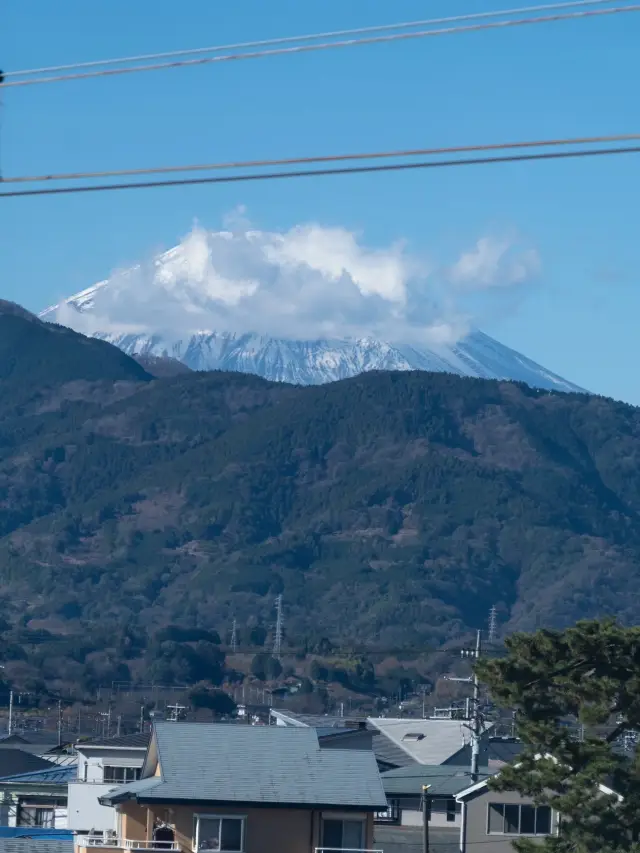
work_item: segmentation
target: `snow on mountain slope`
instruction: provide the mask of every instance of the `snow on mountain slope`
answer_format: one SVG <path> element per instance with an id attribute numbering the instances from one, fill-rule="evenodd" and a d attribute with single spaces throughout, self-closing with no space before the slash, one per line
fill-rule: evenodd
<path id="1" fill-rule="evenodd" d="M 113 343 L 131 356 L 174 357 L 196 371 L 218 369 L 258 374 L 270 380 L 306 384 L 322 384 L 373 370 L 423 370 L 519 381 L 538 388 L 563 391 L 583 390 L 479 331 L 451 334 L 446 322 L 423 326 L 422 338 L 432 341 L 429 345 L 399 344 L 405 330 L 420 330 L 414 315 L 406 316 L 406 305 L 410 302 L 408 265 L 397 249 L 364 251 L 346 231 L 310 228 L 280 234 L 246 231 L 242 235 L 196 230 L 178 246 L 155 258 L 150 265 L 133 267 L 41 312 L 41 319 L 64 324 Z M 317 334 L 326 329 L 344 334 Z M 225 331 L 245 327 L 243 333 Z M 422 319 L 423 306 L 415 314 Z"/>

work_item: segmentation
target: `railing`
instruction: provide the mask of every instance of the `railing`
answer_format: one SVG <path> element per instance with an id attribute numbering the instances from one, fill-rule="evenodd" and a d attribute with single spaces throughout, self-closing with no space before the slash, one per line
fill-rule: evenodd
<path id="1" fill-rule="evenodd" d="M 383 849 L 346 848 L 320 847 L 315 848 L 315 853 L 383 853 Z"/>
<path id="2" fill-rule="evenodd" d="M 180 851 L 179 845 L 175 842 L 155 840 L 149 841 L 143 841 L 110 837 L 106 836 L 91 836 L 79 837 L 77 843 L 79 847 L 92 848 L 108 848 L 129 851 L 167 851 Z"/>

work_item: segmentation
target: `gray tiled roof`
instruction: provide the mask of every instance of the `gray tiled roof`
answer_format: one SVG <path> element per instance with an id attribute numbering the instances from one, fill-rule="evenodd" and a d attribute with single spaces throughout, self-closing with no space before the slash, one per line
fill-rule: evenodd
<path id="1" fill-rule="evenodd" d="M 388 796 L 416 796 L 422 794 L 422 785 L 431 785 L 429 793 L 432 797 L 453 797 L 467 788 L 472 784 L 469 769 L 465 768 L 445 765 L 414 765 L 388 771 L 382 774 L 382 780 L 385 791 Z M 481 767 L 479 774 L 479 780 L 485 780 L 491 773 L 489 768 Z"/>
<path id="2" fill-rule="evenodd" d="M 73 853 L 74 849 L 74 844 L 73 839 L 48 839 L 26 838 L 0 838 L 0 853 Z"/>
<path id="3" fill-rule="evenodd" d="M 106 796 L 104 802 L 136 798 L 146 802 L 154 800 L 231 803 L 261 803 L 339 807 L 377 810 L 386 807 L 386 799 L 373 753 L 366 750 L 321 750 L 315 729 L 306 727 L 263 727 L 164 722 L 155 724 L 154 735 L 163 776 L 146 778 L 117 789 Z"/>
<path id="4" fill-rule="evenodd" d="M 403 767 L 418 764 L 411 756 L 382 733 L 378 732 L 374 735 L 373 742 L 373 749 L 376 759 L 382 764 L 392 767 Z"/>

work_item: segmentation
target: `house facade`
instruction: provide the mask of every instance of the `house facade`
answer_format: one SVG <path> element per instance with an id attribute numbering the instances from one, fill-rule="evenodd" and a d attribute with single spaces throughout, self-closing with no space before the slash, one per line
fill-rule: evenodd
<path id="1" fill-rule="evenodd" d="M 557 833 L 559 824 L 557 813 L 548 806 L 537 806 L 532 799 L 511 791 L 492 791 L 486 779 L 471 786 L 457 795 L 456 800 L 461 806 L 460 839 L 460 853 L 471 853 L 480 849 L 485 853 L 507 853 L 514 848 L 510 842 L 522 837 L 533 838 L 540 838 Z"/>
<path id="2" fill-rule="evenodd" d="M 363 750 L 321 749 L 315 728 L 255 727 L 219 724 L 156 723 L 139 780 L 120 787 L 100 798 L 102 803 L 117 810 L 117 836 L 110 845 L 99 844 L 103 853 L 117 853 L 138 849 L 238 853 L 313 853 L 320 850 L 371 850 L 373 846 L 373 814 L 387 805 L 373 753 Z M 87 853 L 98 844 L 91 838 L 77 839 L 77 853 Z"/>
<path id="3" fill-rule="evenodd" d="M 443 765 L 413 765 L 385 772 L 380 775 L 389 804 L 388 814 L 377 821 L 381 823 L 422 827 L 424 820 L 422 801 L 423 786 L 428 786 L 428 808 L 427 812 L 429 825 L 436 828 L 460 829 L 462 805 L 455 799 L 457 795 L 469 787 L 471 778 L 469 768 Z M 488 768 L 480 768 L 480 778 L 484 780 L 491 774 Z"/>
<path id="4" fill-rule="evenodd" d="M 116 812 L 114 808 L 100 803 L 100 798 L 116 787 L 139 778 L 150 737 L 148 733 L 88 741 L 76 744 L 78 759 L 76 771 L 68 786 L 68 827 L 79 834 L 91 834 L 95 837 L 109 833 L 114 834 L 116 829 Z"/>
<path id="5" fill-rule="evenodd" d="M 69 780 L 75 776 L 75 767 L 59 767 L 54 765 L 47 769 L 19 774 L 0 779 L 0 826 L 30 828 L 55 829 L 67 829 L 68 816 L 67 807 L 67 788 Z"/>

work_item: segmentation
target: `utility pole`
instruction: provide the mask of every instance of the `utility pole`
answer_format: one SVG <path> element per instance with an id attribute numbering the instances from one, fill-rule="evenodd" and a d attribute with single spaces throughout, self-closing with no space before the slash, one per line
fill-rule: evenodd
<path id="1" fill-rule="evenodd" d="M 231 645 L 233 653 L 235 654 L 237 650 L 237 625 L 235 617 L 232 624 Z"/>
<path id="2" fill-rule="evenodd" d="M 471 780 L 473 784 L 478 781 L 479 762 L 481 727 L 480 708 L 480 689 L 478 677 L 476 672 L 474 672 L 473 681 L 472 738 L 471 773 Z M 481 652 L 481 631 L 477 630 L 475 657 L 476 662 L 479 660 Z"/>
<path id="3" fill-rule="evenodd" d="M 281 652 L 283 628 L 282 603 L 282 594 L 279 594 L 276 599 L 276 614 L 277 612 L 276 626 L 274 644 L 274 656 L 279 660 L 281 656 Z"/>
<path id="4" fill-rule="evenodd" d="M 9 704 L 8 732 L 9 735 L 11 735 L 13 727 L 13 704 L 14 696 L 13 691 L 10 691 Z"/>
<path id="5" fill-rule="evenodd" d="M 431 786 L 429 785 L 422 785 L 422 801 L 423 823 L 423 853 L 429 853 L 430 847 L 429 831 L 430 809 L 430 797 L 428 793 Z"/>
<path id="6" fill-rule="evenodd" d="M 473 684 L 473 693 L 470 726 L 471 734 L 471 754 L 470 775 L 473 783 L 478 782 L 479 768 L 480 740 L 482 732 L 482 721 L 480 711 L 480 685 L 476 672 L 471 678 L 449 677 L 448 680 Z M 476 662 L 480 659 L 482 650 L 482 632 L 477 630 L 475 649 L 465 649 L 461 650 L 461 656 L 474 658 Z"/>
<path id="7" fill-rule="evenodd" d="M 57 724 L 58 742 L 58 747 L 60 747 L 62 743 L 62 721 L 63 723 L 62 714 L 62 704 L 61 700 L 58 700 L 58 717 Z"/>
<path id="8" fill-rule="evenodd" d="M 121 729 L 122 715 L 118 715 L 117 720 L 117 736 L 119 737 L 121 733 Z"/>
<path id="9" fill-rule="evenodd" d="M 140 713 L 139 730 L 141 734 L 144 732 L 144 704 L 141 704 L 140 711 Z"/>
<path id="10" fill-rule="evenodd" d="M 494 604 L 491 608 L 489 616 L 488 635 L 488 641 L 490 644 L 495 642 L 497 635 L 497 609 Z"/>

